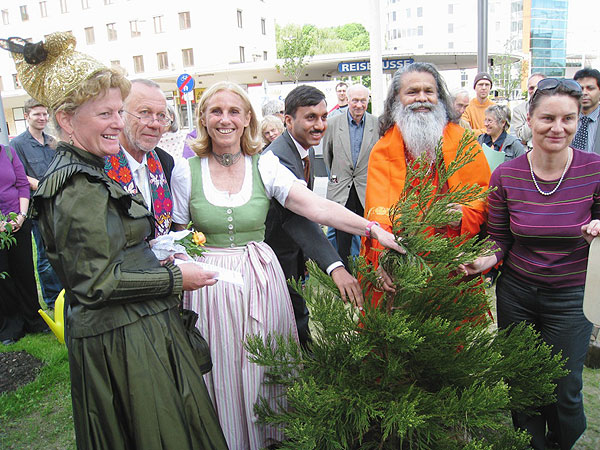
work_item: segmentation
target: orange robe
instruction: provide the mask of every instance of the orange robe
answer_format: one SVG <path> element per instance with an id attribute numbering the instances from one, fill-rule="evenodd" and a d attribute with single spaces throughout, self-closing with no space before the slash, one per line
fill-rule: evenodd
<path id="1" fill-rule="evenodd" d="M 389 215 L 389 208 L 397 203 L 404 187 L 406 172 L 406 159 L 404 143 L 400 130 L 397 126 L 392 126 L 376 144 L 371 151 L 368 168 L 365 207 L 365 217 L 371 221 L 377 221 L 385 230 L 392 231 L 392 225 Z M 488 188 L 491 173 L 485 156 L 478 142 L 475 138 L 472 142 L 475 146 L 478 152 L 472 162 L 462 167 L 449 178 L 447 186 L 451 189 L 461 184 L 466 185 L 479 184 L 484 190 Z M 462 219 L 460 229 L 453 230 L 448 227 L 448 234 L 455 236 L 466 233 L 470 237 L 479 233 L 481 225 L 486 221 L 487 206 L 486 202 L 478 200 L 462 208 Z M 442 151 L 446 166 L 455 159 L 460 140 L 465 130 L 460 126 L 450 122 L 444 129 Z M 361 253 L 373 266 L 377 267 L 379 254 L 382 247 L 377 240 L 363 238 L 363 244 Z"/>

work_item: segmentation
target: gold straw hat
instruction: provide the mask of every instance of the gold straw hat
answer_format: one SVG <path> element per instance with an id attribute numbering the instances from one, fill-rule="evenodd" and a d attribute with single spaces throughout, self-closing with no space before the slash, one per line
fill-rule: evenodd
<path id="1" fill-rule="evenodd" d="M 75 37 L 70 33 L 58 32 L 49 35 L 44 43 L 40 42 L 35 44 L 29 43 L 20 38 L 13 37 L 6 39 L 0 39 L 0 47 L 10 51 L 14 58 L 19 80 L 29 95 L 36 100 L 54 110 L 67 95 L 77 86 L 95 73 L 107 67 L 93 58 L 83 53 L 75 51 L 76 41 Z"/>

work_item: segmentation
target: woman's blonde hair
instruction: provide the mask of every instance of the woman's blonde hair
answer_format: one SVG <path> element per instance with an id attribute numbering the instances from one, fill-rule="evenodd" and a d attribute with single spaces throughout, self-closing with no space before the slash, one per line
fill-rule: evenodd
<path id="1" fill-rule="evenodd" d="M 87 101 L 105 94 L 112 88 L 119 88 L 123 100 L 127 97 L 131 89 L 131 85 L 130 81 L 126 79 L 122 70 L 117 68 L 105 68 L 95 73 L 66 95 L 65 97 L 53 111 L 53 123 L 57 131 L 62 130 L 56 119 L 56 112 L 63 111 L 70 115 L 74 114 L 77 109 Z"/>
<path id="2" fill-rule="evenodd" d="M 264 133 L 267 127 L 275 127 L 281 135 L 284 131 L 284 125 L 281 119 L 274 115 L 268 115 L 263 118 L 260 124 L 260 133 L 265 145 L 267 145 L 271 143 L 264 137 Z"/>
<path id="3" fill-rule="evenodd" d="M 246 92 L 238 85 L 234 83 L 226 81 L 222 81 L 217 83 L 206 90 L 203 94 L 198 105 L 197 138 L 189 142 L 190 148 L 200 157 L 204 157 L 210 154 L 212 147 L 211 139 L 206 129 L 201 120 L 204 115 L 208 103 L 213 96 L 219 92 L 224 91 L 232 92 L 240 97 L 244 105 L 245 112 L 250 112 L 250 123 L 244 130 L 241 140 L 241 149 L 243 153 L 250 156 L 260 152 L 262 149 L 262 139 L 259 133 L 259 128 L 257 119 L 249 98 Z"/>

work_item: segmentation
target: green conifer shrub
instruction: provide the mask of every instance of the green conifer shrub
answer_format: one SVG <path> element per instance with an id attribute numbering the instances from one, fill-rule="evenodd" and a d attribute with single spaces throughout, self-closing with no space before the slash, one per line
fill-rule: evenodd
<path id="1" fill-rule="evenodd" d="M 509 331 L 497 331 L 489 314 L 489 298 L 481 284 L 481 276 L 468 280 L 458 270 L 458 266 L 490 250 L 490 243 L 484 239 L 461 237 L 450 238 L 440 231 L 457 216 L 447 208 L 449 204 L 466 204 L 477 199 L 485 199 L 489 192 L 477 186 L 463 186 L 440 193 L 432 183 L 425 182 L 433 165 L 441 187 L 461 167 L 473 160 L 475 149 L 472 134 L 466 133 L 461 141 L 455 161 L 446 168 L 439 143 L 436 149 L 436 158 L 431 166 L 424 156 L 408 167 L 405 188 L 396 206 L 390 212 L 395 232 L 407 255 L 385 250 L 379 261 L 395 281 L 396 294 L 384 296 L 377 307 L 371 306 L 368 283 L 377 284 L 375 271 L 361 258 L 353 268 L 365 287 L 365 307 L 362 313 L 343 304 L 334 282 L 313 263 L 309 263 L 312 288 L 295 287 L 303 292 L 310 309 L 313 328 L 313 341 L 309 352 L 300 350 L 294 341 L 282 336 L 249 336 L 246 346 L 254 363 L 268 367 L 268 382 L 284 385 L 287 389 L 288 408 L 270 408 L 268 403 L 260 400 L 255 409 L 261 422 L 284 425 L 287 439 L 274 447 L 288 450 L 379 449 L 479 449 L 528 449 L 529 436 L 524 432 L 514 430 L 510 421 L 510 410 L 531 412 L 554 401 L 554 380 L 565 374 L 561 355 L 552 356 L 550 349 L 530 326 L 515 326 Z"/>

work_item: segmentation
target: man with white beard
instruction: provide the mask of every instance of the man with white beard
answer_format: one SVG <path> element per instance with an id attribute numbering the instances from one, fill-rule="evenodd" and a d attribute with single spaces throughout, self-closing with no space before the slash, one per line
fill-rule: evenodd
<path id="1" fill-rule="evenodd" d="M 388 211 L 398 200 L 404 186 L 407 166 L 425 153 L 432 167 L 424 183 L 432 183 L 438 188 L 438 178 L 434 168 L 435 149 L 439 139 L 443 137 L 442 152 L 446 167 L 455 159 L 461 138 L 465 130 L 452 121 L 455 114 L 445 83 L 433 64 L 417 62 L 395 73 L 384 106 L 384 112 L 380 119 L 380 139 L 373 148 L 370 155 L 367 179 L 365 207 L 365 217 L 374 223 L 378 223 L 385 229 L 391 232 L 392 226 Z M 477 184 L 484 188 L 488 187 L 490 171 L 487 161 L 477 141 L 473 139 L 472 143 L 476 148 L 475 158 L 456 172 L 442 189 L 451 188 L 460 184 L 465 185 Z M 461 213 L 461 219 L 448 224 L 445 231 L 448 236 L 458 236 L 465 233 L 470 236 L 476 235 L 485 220 L 485 202 L 479 201 L 466 205 L 453 205 L 453 209 Z M 365 238 L 362 254 L 377 268 L 379 255 L 382 248 L 377 241 Z M 384 290 L 393 290 L 392 281 L 385 273 L 380 272 L 383 278 L 382 283 Z"/>

